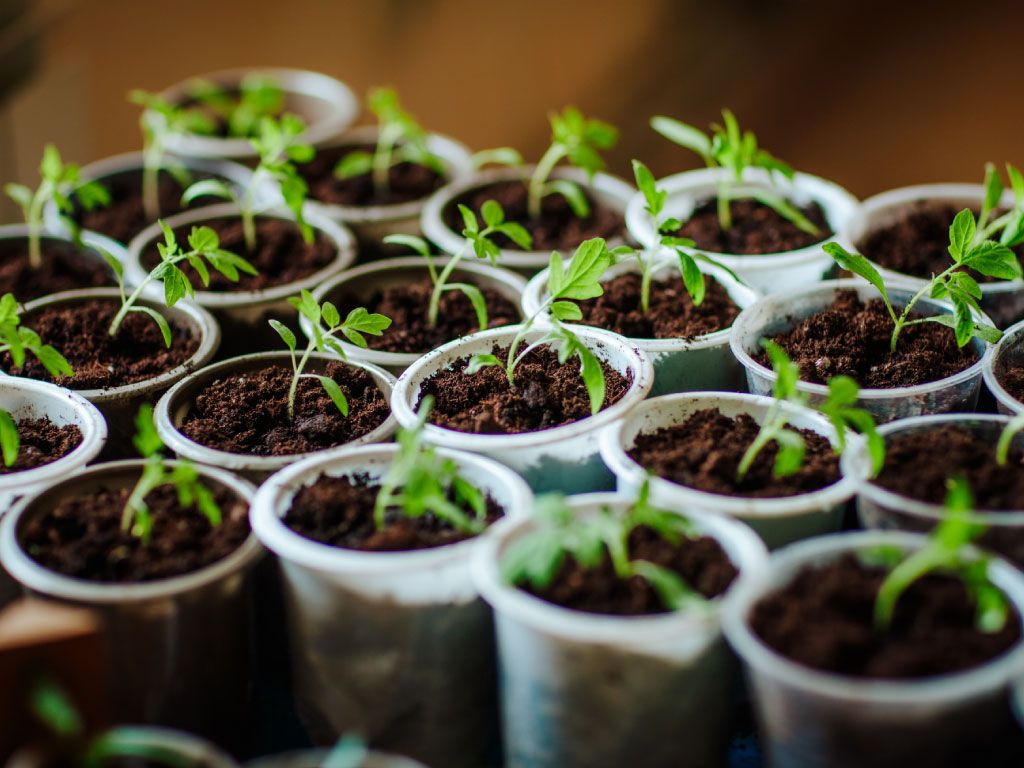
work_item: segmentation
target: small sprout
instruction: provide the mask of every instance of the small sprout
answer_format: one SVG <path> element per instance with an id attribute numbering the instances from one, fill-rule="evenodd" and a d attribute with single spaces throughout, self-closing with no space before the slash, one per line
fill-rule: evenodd
<path id="1" fill-rule="evenodd" d="M 997 444 L 996 455 L 997 462 L 1000 466 L 1004 466 L 1008 463 L 1009 455 L 1013 440 L 1024 428 L 1024 411 L 1014 417 L 1006 426 L 1001 433 Z"/>
<path id="2" fill-rule="evenodd" d="M 411 427 L 400 430 L 396 437 L 398 451 L 383 478 L 375 501 L 374 512 L 374 527 L 379 531 L 386 527 L 386 515 L 389 510 L 396 510 L 405 517 L 418 518 L 431 514 L 452 526 L 455 530 L 473 535 L 481 534 L 486 527 L 486 500 L 482 492 L 469 480 L 461 475 L 454 460 L 440 457 L 435 447 L 424 443 L 423 432 L 433 401 L 428 395 L 419 406 L 416 423 Z M 473 513 L 467 515 L 466 506 Z"/>
<path id="3" fill-rule="evenodd" d="M 773 394 L 775 398 L 758 433 L 743 455 L 738 467 L 737 476 L 740 481 L 746 476 L 758 454 L 773 441 L 778 448 L 772 474 L 779 479 L 796 473 L 803 464 L 806 446 L 800 433 L 788 427 L 789 416 L 783 404 L 787 403 L 802 407 L 809 407 L 809 396 L 798 389 L 799 368 L 778 344 L 768 339 L 762 339 L 762 345 L 766 351 L 776 376 Z M 873 476 L 883 467 L 885 451 L 884 439 L 877 433 L 874 419 L 868 411 L 855 406 L 860 389 L 851 377 L 837 375 L 828 381 L 829 393 L 825 401 L 815 407 L 829 419 L 837 434 L 835 453 L 840 455 L 847 446 L 847 430 L 852 429 L 865 435 Z"/>
<path id="4" fill-rule="evenodd" d="M 519 152 L 513 148 L 507 147 L 500 147 L 479 151 L 473 154 L 470 159 L 474 169 L 480 169 L 488 165 L 501 165 L 513 167 L 519 166 L 523 164 L 523 159 Z"/>
<path id="5" fill-rule="evenodd" d="M 1005 624 L 1008 614 L 1007 599 L 1001 590 L 992 583 L 988 575 L 991 558 L 970 550 L 968 545 L 985 531 L 985 526 L 974 521 L 971 515 L 974 503 L 971 491 L 963 476 L 950 479 L 945 504 L 945 514 L 941 522 L 932 530 L 924 546 L 908 555 L 900 551 L 890 565 L 891 569 L 879 589 L 874 606 L 874 624 L 877 632 L 885 632 L 890 628 L 896 606 L 900 598 L 916 581 L 933 572 L 940 571 L 954 575 L 962 581 L 976 606 L 976 626 L 981 632 L 991 633 L 1000 631 Z"/>
<path id="6" fill-rule="evenodd" d="M 140 90 L 134 90 L 129 93 L 129 101 L 144 108 L 139 120 L 144 142 L 143 157 L 143 204 L 147 219 L 153 221 L 161 216 L 159 201 L 159 174 L 161 170 L 168 171 L 184 188 L 189 182 L 189 174 L 181 163 L 168 157 L 166 149 L 167 139 L 173 135 L 188 133 L 211 134 L 215 127 L 213 121 L 200 110 L 173 104 L 160 95 Z"/>
<path id="7" fill-rule="evenodd" d="M 79 736 L 83 731 L 83 720 L 63 687 L 49 676 L 39 676 L 33 681 L 29 693 L 30 709 L 34 717 L 48 729 L 52 735 L 61 738 L 69 738 Z"/>
<path id="8" fill-rule="evenodd" d="M 212 196 L 232 201 L 240 208 L 247 251 L 251 253 L 256 247 L 255 206 L 255 194 L 267 178 L 277 182 L 284 202 L 294 215 L 305 242 L 313 243 L 313 230 L 304 218 L 304 208 L 309 188 L 294 164 L 311 161 L 315 151 L 312 146 L 299 140 L 307 128 L 302 119 L 292 114 L 285 114 L 278 120 L 265 116 L 259 121 L 259 134 L 250 140 L 259 157 L 259 161 L 245 189 L 239 190 L 221 179 L 206 179 L 195 182 L 184 191 L 181 201 L 187 205 L 199 197 Z"/>
<path id="9" fill-rule="evenodd" d="M 15 370 L 21 369 L 25 364 L 26 351 L 33 354 L 53 378 L 73 376 L 73 370 L 65 358 L 53 347 L 43 343 L 37 333 L 21 324 L 18 304 L 13 294 L 7 293 L 0 300 L 0 353 L 9 352 Z"/>
<path id="10" fill-rule="evenodd" d="M 369 109 L 377 116 L 379 127 L 377 143 L 374 152 L 356 151 L 348 153 L 339 161 L 334 170 L 335 176 L 343 180 L 371 172 L 375 191 L 379 194 L 389 191 L 389 170 L 397 164 L 405 162 L 423 166 L 441 175 L 445 174 L 445 167 L 440 158 L 431 151 L 428 145 L 428 135 L 411 114 L 404 110 L 400 103 L 396 92 L 390 88 L 374 88 L 369 93 L 367 101 Z"/>
<path id="11" fill-rule="evenodd" d="M 212 526 L 219 526 L 222 521 L 221 511 L 215 500 L 213 493 L 203 484 L 194 466 L 186 460 L 178 461 L 173 468 L 168 466 L 162 452 L 165 447 L 155 428 L 152 407 L 145 403 L 140 409 L 135 419 L 136 431 L 132 442 L 145 462 L 142 474 L 129 495 L 122 513 L 121 530 L 140 539 L 144 546 L 149 546 L 153 527 L 153 518 L 145 500 L 149 493 L 161 486 L 171 485 L 176 489 L 179 503 L 183 507 L 194 507 L 205 516 Z"/>
<path id="12" fill-rule="evenodd" d="M 70 198 L 73 192 L 77 204 L 87 212 L 110 204 L 109 190 L 96 181 L 81 183 L 79 166 L 72 163 L 64 163 L 55 145 L 47 144 L 39 168 L 41 183 L 35 191 L 21 184 L 9 183 L 4 186 L 4 191 L 22 210 L 28 230 L 30 267 L 37 270 L 42 264 L 41 235 L 43 224 L 43 213 L 46 203 L 52 201 L 61 219 L 70 230 L 76 244 L 80 244 L 80 226 L 74 216 L 76 207 Z"/>
<path id="13" fill-rule="evenodd" d="M 564 197 L 577 217 L 584 218 L 590 215 L 590 205 L 582 189 L 575 183 L 562 179 L 550 179 L 551 173 L 560 161 L 566 160 L 572 165 L 583 170 L 591 177 L 606 166 L 599 151 L 611 149 L 618 141 L 618 130 L 610 124 L 600 120 L 585 117 L 577 108 L 569 106 L 560 113 L 553 113 L 549 116 L 552 132 L 551 144 L 538 163 L 528 184 L 528 212 L 531 220 L 540 219 L 542 199 L 550 194 L 558 194 Z"/>
<path id="14" fill-rule="evenodd" d="M 297 389 L 300 378 L 315 378 L 319 381 L 342 416 L 348 416 L 348 401 L 336 382 L 328 376 L 303 373 L 313 351 L 325 352 L 332 351 L 347 361 L 347 356 L 338 338 L 339 334 L 343 335 L 353 344 L 363 348 L 368 346 L 363 334 L 379 336 L 391 325 L 391 320 L 383 315 L 369 312 L 363 307 L 352 309 L 343 322 L 336 307 L 329 301 L 319 306 L 309 290 L 303 289 L 299 297 L 292 297 L 287 300 L 311 325 L 311 334 L 305 350 L 300 357 L 296 357 L 297 341 L 293 331 L 278 320 L 270 319 L 269 323 L 289 348 L 293 371 L 293 376 L 288 395 L 288 420 L 294 420 Z"/>
<path id="15" fill-rule="evenodd" d="M 984 199 L 976 224 L 975 242 L 998 239 L 1000 244 L 1013 248 L 1024 242 L 1024 177 L 1016 167 L 1007 162 L 1006 169 L 1014 199 L 1013 209 L 995 218 L 991 218 L 999 206 L 1004 188 L 1002 180 L 996 167 L 991 163 L 986 165 L 986 173 L 984 183 Z"/>
<path id="16" fill-rule="evenodd" d="M 706 285 L 704 275 L 699 269 L 698 262 L 709 264 L 723 270 L 738 282 L 744 283 L 731 269 L 704 253 L 694 250 L 694 243 L 691 239 L 674 236 L 682 224 L 676 218 L 662 218 L 667 193 L 657 187 L 653 174 L 642 162 L 633 159 L 634 174 L 638 187 L 646 201 L 646 209 L 654 221 L 659 237 L 659 244 L 675 253 L 679 271 L 685 287 L 693 302 L 698 307 L 706 296 Z M 651 279 L 656 265 L 655 253 L 645 257 L 644 251 L 631 251 L 638 261 L 641 271 L 641 309 L 646 313 L 649 309 Z"/>
<path id="17" fill-rule="evenodd" d="M 126 292 L 122 265 L 110 255 L 103 253 L 108 263 L 115 272 L 118 280 L 121 299 L 121 307 L 109 326 L 108 332 L 112 337 L 116 335 L 125 317 L 132 312 L 144 313 L 157 323 L 167 347 L 171 347 L 172 337 L 170 326 L 162 314 L 150 307 L 137 304 L 144 290 L 152 281 L 163 281 L 165 306 L 172 307 L 185 296 L 194 297 L 194 290 L 188 275 L 177 265 L 186 261 L 198 274 L 204 286 L 209 286 L 209 271 L 204 261 L 231 281 L 238 281 L 240 272 L 252 275 L 258 274 L 256 269 L 243 258 L 220 248 L 219 239 L 215 231 L 208 227 L 193 227 L 188 239 L 188 250 L 184 249 L 176 240 L 173 230 L 161 220 L 160 225 L 164 233 L 165 243 L 157 243 L 161 261 L 146 276 L 129 296 Z"/>
<path id="18" fill-rule="evenodd" d="M 510 585 L 527 584 L 539 591 L 550 587 L 568 555 L 584 570 L 596 568 L 608 557 L 618 578 L 625 580 L 638 577 L 648 582 L 664 605 L 671 610 L 706 606 L 707 600 L 674 571 L 645 560 L 632 560 L 629 554 L 628 539 L 633 530 L 641 526 L 651 527 L 665 540 L 677 547 L 683 540 L 694 538 L 697 534 L 691 522 L 681 515 L 654 507 L 649 500 L 649 484 L 646 479 L 637 499 L 630 508 L 618 514 L 605 506 L 593 515 L 576 516 L 561 494 L 549 494 L 538 497 L 533 514 L 537 522 L 534 530 L 516 541 L 508 550 L 501 564 L 502 579 Z"/>
<path id="19" fill-rule="evenodd" d="M 262 117 L 276 117 L 284 107 L 285 93 L 275 79 L 260 73 L 250 73 L 243 78 L 236 94 L 213 82 L 201 79 L 194 81 L 189 90 L 189 96 L 212 111 L 226 125 L 228 134 L 233 137 L 250 137 L 257 134 Z"/>
<path id="20" fill-rule="evenodd" d="M 984 275 L 1004 280 L 1021 279 L 1022 271 L 1016 256 L 1007 245 L 981 238 L 971 210 L 965 209 L 958 213 L 950 227 L 948 250 L 954 262 L 947 269 L 935 276 L 914 294 L 901 313 L 897 314 L 889 299 L 885 282 L 874 266 L 862 255 L 849 252 L 835 241 L 822 247 L 841 267 L 865 279 L 878 290 L 893 322 L 890 349 L 895 352 L 900 333 L 905 326 L 929 322 L 934 322 L 954 329 L 958 346 L 963 347 L 976 336 L 988 342 L 998 342 L 1003 333 L 995 327 L 975 321 L 973 313 L 980 313 L 979 301 L 982 295 L 979 285 L 963 268 L 970 268 Z M 911 311 L 925 294 L 937 299 L 947 299 L 953 304 L 953 315 L 939 315 L 909 320 Z"/>
<path id="21" fill-rule="evenodd" d="M 596 414 L 603 405 L 605 393 L 604 372 L 596 355 L 574 334 L 562 322 L 582 319 L 582 312 L 573 301 L 597 297 L 604 293 L 599 279 L 611 264 L 613 256 L 602 238 L 591 238 L 578 247 L 566 270 L 559 252 L 552 252 L 548 275 L 548 296 L 535 313 L 522 324 L 509 347 L 507 359 L 503 361 L 493 354 L 473 354 L 465 373 L 472 375 L 487 366 L 497 366 L 504 369 L 510 386 L 514 385 L 514 372 L 517 365 L 534 349 L 547 345 L 555 345 L 559 361 L 563 365 L 573 354 L 579 358 L 581 365 L 581 376 L 588 393 L 592 413 Z M 546 335 L 517 354 L 519 347 L 539 316 L 546 311 L 551 315 L 551 326 Z"/>
<path id="22" fill-rule="evenodd" d="M 491 238 L 497 234 L 503 234 L 525 250 L 532 246 L 532 238 L 522 226 L 514 222 L 506 221 L 503 209 L 497 201 L 489 200 L 483 204 L 481 211 L 485 225 L 482 229 L 475 214 L 463 204 L 458 205 L 464 224 L 463 234 L 465 241 L 463 248 L 449 259 L 442 271 L 438 274 L 430 250 L 430 245 L 421 237 L 410 235 L 389 235 L 384 238 L 384 243 L 408 246 L 424 258 L 434 288 L 428 306 L 428 322 L 431 327 L 436 326 L 441 295 L 447 291 L 458 290 L 464 293 L 470 301 L 476 314 L 478 329 L 485 330 L 488 324 L 487 306 L 482 293 L 476 286 L 467 283 L 448 282 L 457 265 L 468 252 L 472 252 L 476 257 L 496 264 L 501 249 Z"/>
<path id="23" fill-rule="evenodd" d="M 5 467 L 10 467 L 16 462 L 20 448 L 20 440 L 17 425 L 12 416 L 7 410 L 0 408 L 0 450 Z"/>
<path id="24" fill-rule="evenodd" d="M 651 127 L 665 138 L 698 154 L 709 168 L 722 168 L 732 172 L 719 180 L 717 192 L 717 205 L 720 227 L 724 230 L 731 230 L 732 220 L 730 205 L 733 200 L 752 199 L 768 207 L 803 231 L 816 236 L 820 231 L 800 210 L 779 193 L 761 188 L 741 186 L 746 168 L 761 168 L 769 172 L 769 178 L 774 181 L 776 174 L 792 181 L 795 173 L 790 166 L 759 147 L 756 136 L 750 131 L 741 131 L 734 114 L 726 109 L 722 111 L 724 125 L 712 124 L 711 136 L 692 126 L 665 116 L 656 116 L 651 119 Z"/>

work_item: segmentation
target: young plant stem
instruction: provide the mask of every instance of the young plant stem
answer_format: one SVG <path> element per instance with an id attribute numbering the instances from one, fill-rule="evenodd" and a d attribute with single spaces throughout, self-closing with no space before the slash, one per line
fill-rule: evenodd
<path id="1" fill-rule="evenodd" d="M 732 226 L 731 210 L 730 203 L 730 182 L 722 181 L 718 183 L 717 200 L 717 211 L 720 229 L 724 231 L 730 230 Z"/>
<path id="2" fill-rule="evenodd" d="M 544 187 L 547 180 L 557 163 L 566 156 L 565 148 L 559 144 L 553 144 L 547 150 L 538 163 L 528 184 L 528 214 L 531 220 L 537 221 L 541 217 Z"/>
<path id="3" fill-rule="evenodd" d="M 760 430 L 743 455 L 737 469 L 738 478 L 742 481 L 750 469 L 757 456 L 769 443 L 775 439 L 779 432 L 787 423 L 777 399 L 772 405 L 766 418 L 764 427 Z"/>
<path id="4" fill-rule="evenodd" d="M 908 321 L 908 317 L 916 304 L 935 285 L 942 281 L 951 273 L 961 266 L 958 264 L 953 264 L 931 281 L 918 290 L 905 306 L 901 314 L 897 316 L 890 305 L 889 311 L 894 323 L 894 326 L 890 342 L 890 352 L 896 352 L 898 337 L 905 325 L 918 323 L 920 321 Z"/>
<path id="5" fill-rule="evenodd" d="M 303 372 L 314 349 L 315 345 L 315 340 L 311 338 L 302 356 L 296 364 L 295 351 L 291 350 L 291 355 L 294 374 L 289 388 L 287 409 L 290 422 L 294 421 L 295 415 L 295 401 L 299 379 L 304 376 Z"/>
<path id="6" fill-rule="evenodd" d="M 139 480 L 131 491 L 123 509 L 121 521 L 121 531 L 128 533 L 134 533 L 133 528 L 138 527 L 141 533 L 140 537 L 144 545 L 148 546 L 150 537 L 149 515 L 144 500 L 149 493 L 165 482 L 162 460 L 158 455 L 147 460 Z"/>
<path id="7" fill-rule="evenodd" d="M 439 275 L 438 275 L 430 257 L 426 259 L 429 273 L 433 284 L 433 288 L 428 307 L 428 323 L 430 327 L 436 327 L 441 295 L 448 284 L 448 280 L 465 254 L 464 250 L 452 256 Z"/>
<path id="8" fill-rule="evenodd" d="M 372 178 L 375 191 L 378 195 L 386 193 L 389 188 L 389 175 L 395 145 L 401 135 L 402 127 L 390 124 L 382 128 L 378 139 L 377 148 L 373 155 L 372 164 Z"/>

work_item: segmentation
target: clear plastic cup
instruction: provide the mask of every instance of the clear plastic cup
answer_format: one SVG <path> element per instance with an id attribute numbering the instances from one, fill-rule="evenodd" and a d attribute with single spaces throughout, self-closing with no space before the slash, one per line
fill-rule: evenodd
<path id="1" fill-rule="evenodd" d="M 505 583 L 499 571 L 503 554 L 536 524 L 527 516 L 485 538 L 474 557 L 474 578 L 484 598 L 495 610 L 502 683 L 502 709 L 506 768 L 698 768 L 723 764 L 732 726 L 735 662 L 721 638 L 718 611 L 733 600 L 741 584 L 759 581 L 767 558 L 763 545 L 748 528 L 724 517 L 683 509 L 701 533 L 716 538 L 740 573 L 732 588 L 706 612 L 677 612 L 647 616 L 613 616 L 576 611 L 548 603 Z M 592 514 L 604 506 L 623 511 L 636 498 L 604 493 L 571 496 L 568 503 L 578 515 Z"/>
<path id="2" fill-rule="evenodd" d="M 993 348 L 984 365 L 983 374 L 985 384 L 997 401 L 997 407 L 1000 413 L 1012 415 L 1024 412 L 1024 404 L 1011 395 L 1002 383 L 1001 379 L 1010 368 L 1024 365 L 1024 321 L 1020 321 L 1005 330 L 1002 338 Z"/>

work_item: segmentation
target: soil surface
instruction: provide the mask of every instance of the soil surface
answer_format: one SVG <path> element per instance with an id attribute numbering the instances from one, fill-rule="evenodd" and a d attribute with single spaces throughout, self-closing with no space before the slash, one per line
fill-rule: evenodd
<path id="1" fill-rule="evenodd" d="M 342 445 L 363 436 L 382 424 L 391 413 L 388 404 L 373 378 L 364 370 L 335 361 L 318 368 L 313 360 L 305 372 L 331 376 L 348 399 L 349 415 L 343 417 L 317 379 L 300 378 L 295 401 L 295 420 L 289 420 L 287 408 L 288 392 L 292 379 L 292 368 L 282 365 L 272 365 L 260 370 L 230 375 L 214 381 L 199 392 L 180 429 L 185 436 L 202 445 L 229 452 L 262 456 L 281 456 L 321 450 Z"/>
<path id="2" fill-rule="evenodd" d="M 945 575 L 931 574 L 915 582 L 897 602 L 891 629 L 883 634 L 873 630 L 873 609 L 877 592 L 887 573 L 886 569 L 866 565 L 849 553 L 834 562 L 818 567 L 805 566 L 787 586 L 767 596 L 754 606 L 751 616 L 752 629 L 766 644 L 793 661 L 815 669 L 855 677 L 885 679 L 922 678 L 970 669 L 1002 654 L 1020 641 L 1020 617 L 1012 608 L 1002 631 L 984 634 L 975 628 L 976 607 L 960 580 Z"/>
<path id="3" fill-rule="evenodd" d="M 978 357 L 971 345 L 958 349 L 953 330 L 933 322 L 905 326 L 899 335 L 896 353 L 889 352 L 893 323 L 881 299 L 862 302 L 853 290 L 839 291 L 830 307 L 794 323 L 790 331 L 772 337 L 800 367 L 802 381 L 825 384 L 830 378 L 841 374 L 851 376 L 863 388 L 888 388 L 910 386 L 936 381 L 954 375 L 975 363 Z M 771 367 L 763 350 L 756 358 L 763 365 Z M 922 317 L 918 312 L 911 312 L 911 319 Z"/>
<path id="4" fill-rule="evenodd" d="M 130 312 L 123 321 L 116 336 L 109 336 L 108 329 L 120 306 L 116 300 L 98 299 L 41 308 L 23 318 L 23 323 L 38 333 L 43 343 L 50 344 L 67 359 L 74 371 L 73 377 L 59 377 L 55 383 L 75 389 L 98 389 L 126 385 L 152 378 L 182 364 L 194 354 L 200 342 L 187 327 L 171 323 L 172 343 L 170 348 L 165 346 L 159 327 L 152 319 L 142 313 Z M 24 369 L 13 371 L 9 354 L 5 353 L 0 360 L 2 368 L 30 378 L 51 381 L 50 375 L 34 356 L 27 355 Z"/>
<path id="5" fill-rule="evenodd" d="M 9 467 L 0 462 L 0 475 L 31 469 L 49 464 L 67 455 L 80 445 L 83 439 L 79 427 L 73 423 L 59 426 L 46 417 L 35 419 L 21 419 L 16 422 L 20 445 L 16 461 Z"/>
<path id="6" fill-rule="evenodd" d="M 872 230 L 856 244 L 857 251 L 880 266 L 905 274 L 928 279 L 948 268 L 953 263 L 948 250 L 949 240 L 949 228 L 955 217 L 964 207 L 942 201 L 922 200 L 908 205 L 900 217 L 891 224 Z M 998 279 L 983 275 L 973 270 L 967 270 L 978 282 L 992 282 Z M 1019 247 L 1015 249 L 1019 257 L 1024 252 L 1024 248 Z M 979 212 L 977 208 L 972 208 L 976 219 Z"/>
<path id="7" fill-rule="evenodd" d="M 670 611 L 647 580 L 636 575 L 625 580 L 616 575 L 610 558 L 606 555 L 596 567 L 584 569 L 572 555 L 567 555 L 549 587 L 538 591 L 529 584 L 519 584 L 520 588 L 548 602 L 576 610 L 593 613 L 621 615 L 641 615 L 665 613 Z M 686 584 L 710 600 L 724 593 L 739 573 L 715 538 L 704 536 L 687 539 L 676 545 L 664 539 L 652 528 L 640 525 L 630 533 L 628 540 L 630 559 L 647 561 L 677 573 Z"/>
<path id="8" fill-rule="evenodd" d="M 897 435 L 888 440 L 884 467 L 874 482 L 894 492 L 926 502 L 942 504 L 947 492 L 947 479 L 958 474 L 964 476 L 974 496 L 977 509 L 1022 510 L 1024 506 L 1024 456 L 1020 450 L 1010 450 L 1006 466 L 1000 466 L 995 460 L 995 442 L 983 440 L 956 426 L 944 425 L 927 431 Z"/>
<path id="9" fill-rule="evenodd" d="M 247 259 L 258 271 L 257 275 L 239 274 L 239 280 L 235 283 L 211 268 L 209 288 L 204 289 L 198 274 L 189 265 L 179 265 L 188 275 L 195 289 L 230 292 L 260 290 L 300 280 L 327 266 L 335 258 L 336 250 L 332 241 L 314 229 L 315 241 L 310 244 L 305 243 L 298 227 L 288 220 L 256 217 L 256 249 L 250 253 L 246 247 L 241 218 L 201 221 L 201 225 L 210 227 L 218 234 L 221 248 Z M 155 240 L 142 258 L 147 269 L 151 269 L 160 261 Z M 176 240 L 185 247 L 192 225 L 175 228 Z"/>
<path id="10" fill-rule="evenodd" d="M 125 244 L 154 221 L 146 215 L 142 195 L 142 170 L 132 170 L 103 178 L 101 182 L 111 195 L 110 205 L 78 213 L 77 219 L 83 228 L 100 233 Z M 224 201 L 213 197 L 198 198 L 188 206 L 182 206 L 181 199 L 184 189 L 173 176 L 162 170 L 158 177 L 158 194 L 160 217 L 165 219 L 186 209 L 195 209 Z M 192 182 L 216 177 L 212 174 L 189 172 Z"/>
<path id="11" fill-rule="evenodd" d="M 22 303 L 53 293 L 82 288 L 101 287 L 117 285 L 113 273 L 99 255 L 83 251 L 72 243 L 44 236 L 41 240 L 42 264 L 34 269 L 29 262 L 27 238 L 0 239 L 0 293 L 11 293 Z"/>
<path id="12" fill-rule="evenodd" d="M 529 231 L 533 240 L 533 251 L 556 251 L 570 252 L 586 240 L 595 237 L 610 239 L 626 237 L 623 214 L 598 204 L 584 187 L 584 193 L 590 203 L 591 215 L 582 220 L 575 215 L 563 196 L 554 194 L 543 197 L 540 220 L 532 220 L 528 214 L 528 186 L 520 181 L 504 181 L 469 190 L 451 202 L 443 211 L 444 222 L 455 232 L 461 233 L 464 227 L 457 204 L 466 205 L 477 214 L 478 219 L 482 221 L 481 208 L 486 201 L 495 200 L 502 206 L 507 220 L 519 223 Z M 504 249 L 521 250 L 517 245 L 500 233 L 492 239 Z"/>
<path id="13" fill-rule="evenodd" d="M 739 414 L 734 418 L 724 415 L 715 407 L 694 412 L 681 424 L 637 435 L 633 446 L 627 453 L 634 461 L 658 476 L 675 483 L 711 493 L 734 496 L 761 498 L 792 496 L 815 491 L 837 482 L 840 478 L 838 458 L 827 439 L 811 430 L 796 429 L 805 441 L 806 451 L 803 465 L 795 474 L 776 479 L 773 469 L 779 446 L 773 441 L 760 451 L 742 481 L 737 479 L 737 471 L 742 457 L 759 432 L 760 425 L 748 414 Z"/>
<path id="14" fill-rule="evenodd" d="M 1024 366 L 1009 368 L 998 376 L 998 380 L 1012 397 L 1019 401 L 1024 402 Z"/>
<path id="15" fill-rule="evenodd" d="M 641 278 L 639 274 L 626 273 L 603 283 L 604 295 L 595 298 L 576 302 L 583 314 L 581 323 L 613 331 L 629 338 L 642 339 L 689 339 L 729 328 L 740 310 L 720 284 L 710 277 L 706 279 L 707 292 L 700 306 L 694 304 L 678 272 L 674 271 L 668 279 L 651 281 L 648 312 L 641 310 Z"/>
<path id="16" fill-rule="evenodd" d="M 561 365 L 556 352 L 549 347 L 540 347 L 531 352 L 515 367 L 513 388 L 509 386 L 504 369 L 498 366 L 488 366 L 471 375 L 464 373 L 470 358 L 459 359 L 451 368 L 437 372 L 423 382 L 419 398 L 430 395 L 436 400 L 430 416 L 430 422 L 452 430 L 480 434 L 513 434 L 543 430 L 578 421 L 592 415 L 589 398 L 581 376 L 579 360 L 574 356 Z M 601 362 L 605 375 L 606 391 L 602 410 L 620 400 L 629 388 L 632 380 Z M 491 351 L 501 360 L 507 359 L 508 347 L 495 347 Z"/>
<path id="17" fill-rule="evenodd" d="M 452 340 L 478 331 L 475 312 L 470 301 L 463 292 L 455 290 L 445 291 L 440 298 L 437 324 L 431 328 L 426 318 L 433 285 L 428 277 L 418 281 L 392 287 L 373 290 L 369 297 L 350 294 L 343 295 L 337 305 L 343 316 L 350 310 L 362 306 L 372 313 L 380 313 L 392 319 L 392 324 L 382 336 L 366 336 L 368 346 L 373 349 L 399 353 L 424 353 Z M 481 288 L 486 303 L 489 328 L 519 323 L 521 315 L 518 306 L 493 289 Z M 456 270 L 455 278 L 460 279 Z"/>
<path id="18" fill-rule="evenodd" d="M 196 508 L 180 506 L 174 487 L 161 486 L 147 495 L 145 501 L 154 519 L 150 545 L 146 547 L 139 538 L 121 530 L 121 517 L 130 489 L 102 489 L 96 492 L 64 498 L 51 510 L 33 519 L 25 527 L 21 537 L 22 546 L 32 558 L 46 568 L 71 577 L 89 581 L 127 583 L 152 581 L 187 574 L 214 563 L 235 551 L 249 535 L 248 505 L 229 490 L 210 484 L 222 515 L 222 523 L 216 527 Z"/>
<path id="19" fill-rule="evenodd" d="M 371 172 L 345 179 L 334 176 L 334 168 L 343 157 L 354 151 L 365 151 L 372 154 L 376 148 L 372 145 L 321 148 L 311 162 L 299 166 L 299 171 L 309 186 L 311 199 L 330 204 L 364 207 L 386 205 L 393 205 L 426 198 L 447 181 L 446 177 L 427 167 L 409 162 L 398 163 L 389 169 L 387 189 L 377 191 L 374 186 Z"/>
<path id="20" fill-rule="evenodd" d="M 805 232 L 764 204 L 748 199 L 731 201 L 732 226 L 727 230 L 722 229 L 717 211 L 717 198 L 711 198 L 698 205 L 676 234 L 694 240 L 697 248 L 717 253 L 741 255 L 758 255 L 782 253 L 807 247 L 826 240 L 833 234 L 822 209 L 816 202 L 798 209 L 820 230 L 816 235 Z"/>
<path id="21" fill-rule="evenodd" d="M 295 496 L 283 521 L 288 527 L 305 537 L 331 546 L 366 551 L 403 551 L 431 548 L 455 543 L 473 536 L 455 528 L 431 513 L 412 519 L 392 508 L 387 511 L 385 528 L 377 531 L 373 517 L 375 502 L 380 486 L 370 482 L 365 474 L 350 478 L 322 476 L 313 484 L 302 488 Z M 489 495 L 485 498 L 487 524 L 492 523 L 504 514 L 500 506 Z M 468 505 L 459 505 L 471 518 L 475 514 Z"/>

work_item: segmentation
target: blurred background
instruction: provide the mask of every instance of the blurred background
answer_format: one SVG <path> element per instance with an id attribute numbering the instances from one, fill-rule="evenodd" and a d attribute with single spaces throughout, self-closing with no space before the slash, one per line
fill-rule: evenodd
<path id="1" fill-rule="evenodd" d="M 225 67 L 267 65 L 316 69 L 342 79 L 361 94 L 371 85 L 392 85 L 425 127 L 459 138 L 474 148 L 510 144 L 535 161 L 548 142 L 547 111 L 572 103 L 621 127 L 622 140 L 611 156 L 611 171 L 629 177 L 629 158 L 641 157 L 660 175 L 698 165 L 695 157 L 655 136 L 646 123 L 652 114 L 665 113 L 703 127 L 729 105 L 769 150 L 801 169 L 836 180 L 860 198 L 893 186 L 936 181 L 981 181 L 985 161 L 1024 163 L 1020 134 L 1024 105 L 1019 86 L 1024 55 L 1014 36 L 1024 23 L 1024 1 L 957 5 L 930 0 L 630 0 L 472 0 L 178 0 L 158 3 L 135 0 L 0 0 L 0 180 L 34 181 L 43 144 L 54 141 L 66 158 L 83 163 L 140 146 L 137 109 L 124 98 L 130 88 L 160 89 L 186 77 Z"/>

